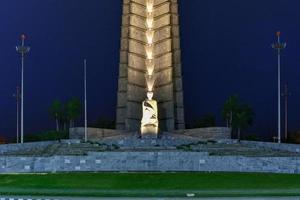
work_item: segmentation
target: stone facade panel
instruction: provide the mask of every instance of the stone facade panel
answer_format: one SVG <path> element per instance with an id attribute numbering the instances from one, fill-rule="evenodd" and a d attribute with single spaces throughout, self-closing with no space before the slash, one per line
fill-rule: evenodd
<path id="1" fill-rule="evenodd" d="M 155 9 L 153 13 L 154 15 L 154 17 L 160 17 L 162 15 L 166 14 L 170 12 L 170 3 L 168 2 L 165 3 Z"/>
<path id="2" fill-rule="evenodd" d="M 171 15 L 169 14 L 167 14 L 157 19 L 156 20 L 154 23 L 154 29 L 159 29 L 165 26 L 166 26 L 170 25 L 171 17 Z"/>
<path id="3" fill-rule="evenodd" d="M 132 3 L 130 6 L 130 10 L 132 14 L 134 14 L 144 17 L 146 17 L 146 10 L 145 6 L 135 3 Z"/>
<path id="4" fill-rule="evenodd" d="M 146 29 L 146 24 L 145 19 L 141 17 L 136 15 L 132 15 L 130 18 L 130 25 L 143 29 Z"/>
<path id="5" fill-rule="evenodd" d="M 128 82 L 134 84 L 138 85 L 142 87 L 146 88 L 145 73 L 129 68 L 128 71 L 129 75 L 128 78 Z"/>
<path id="6" fill-rule="evenodd" d="M 144 45 L 141 43 L 134 40 L 129 40 L 129 51 L 132 53 L 137 54 L 141 56 L 144 56 L 145 58 L 146 53 L 145 49 L 145 45 Z"/>
<path id="7" fill-rule="evenodd" d="M 126 105 L 127 99 L 127 94 L 124 92 L 119 92 L 118 95 L 117 107 L 122 107 L 123 109 Z"/>
<path id="8" fill-rule="evenodd" d="M 146 71 L 145 68 L 145 59 L 141 57 L 131 53 L 129 53 L 128 62 L 128 66 L 130 66 L 132 68 L 142 71 Z"/>
<path id="9" fill-rule="evenodd" d="M 171 46 L 171 41 L 169 38 L 168 40 L 164 40 L 164 41 L 155 45 L 154 56 L 156 56 L 168 53 L 169 52 L 171 52 L 172 44 Z"/>
<path id="10" fill-rule="evenodd" d="M 127 111 L 127 117 L 130 119 L 132 119 L 140 121 L 140 120 L 142 117 L 142 104 L 139 104 L 135 102 L 128 102 L 127 104 L 129 109 Z"/>
<path id="11" fill-rule="evenodd" d="M 125 78 L 121 78 L 119 79 L 118 88 L 120 92 L 124 92 L 127 91 L 127 79 Z"/>
<path id="12" fill-rule="evenodd" d="M 172 71 L 172 68 L 169 68 L 161 72 L 157 75 L 157 79 L 155 84 L 157 87 L 172 83 L 173 78 L 172 73 L 173 69 Z"/>
<path id="13" fill-rule="evenodd" d="M 156 88 L 155 90 L 156 92 L 154 94 L 154 99 L 156 99 L 159 103 L 162 102 L 169 101 L 173 101 L 173 84 L 170 84 L 163 86 L 159 88 Z"/>
<path id="14" fill-rule="evenodd" d="M 176 119 L 177 115 L 175 109 L 177 109 L 176 105 L 181 104 L 181 97 L 177 97 L 183 94 L 174 92 L 182 89 L 182 85 L 179 79 L 181 79 L 181 63 L 180 52 L 179 31 L 178 8 L 177 0 L 155 0 L 153 13 L 154 17 L 153 27 L 154 33 L 153 42 L 154 48 L 153 52 L 154 62 L 154 71 L 157 77 L 154 87 L 154 99 L 161 103 L 165 103 L 170 102 L 170 106 L 161 106 L 161 119 L 165 119 L 161 123 L 161 130 L 174 131 L 175 121 L 184 121 L 184 118 Z M 117 117 L 122 119 L 117 127 L 123 127 L 124 122 L 126 130 L 133 130 L 134 127 L 138 132 L 141 119 L 134 119 L 131 113 L 140 115 L 136 105 L 142 106 L 142 102 L 146 97 L 146 82 L 145 78 L 146 68 L 146 45 L 148 41 L 146 33 L 147 28 L 146 25 L 146 0 L 125 0 L 123 8 L 121 44 L 119 82 L 119 91 L 123 93 L 117 96 L 122 100 L 118 101 L 118 105 L 123 106 L 126 111 L 126 116 L 122 115 Z M 127 77 L 125 71 L 127 71 Z"/>
<path id="15" fill-rule="evenodd" d="M 140 105 L 142 105 L 142 101 L 144 101 L 146 97 L 146 88 L 142 88 L 138 86 L 132 85 L 128 85 L 127 90 L 128 88 L 127 97 L 128 101 L 131 101 L 140 102 Z"/>
<path id="16" fill-rule="evenodd" d="M 163 69 L 170 67 L 172 67 L 172 53 L 168 53 L 166 54 L 161 56 L 155 59 L 155 66 L 156 66 L 155 70 L 160 71 Z"/>

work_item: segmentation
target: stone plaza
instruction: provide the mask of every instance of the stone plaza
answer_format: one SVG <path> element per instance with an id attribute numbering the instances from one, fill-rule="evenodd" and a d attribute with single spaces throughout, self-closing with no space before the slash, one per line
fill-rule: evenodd
<path id="1" fill-rule="evenodd" d="M 124 0 L 121 33 L 121 43 L 116 115 L 116 130 L 77 127 L 70 129 L 70 140 L 0 145 L 0 173 L 95 172 L 187 172 L 259 172 L 282 173 L 300 173 L 300 145 L 231 140 L 231 128 L 219 127 L 195 129 L 186 129 L 185 124 L 182 76 L 178 4 L 177 0 Z"/>
<path id="2" fill-rule="evenodd" d="M 64 140 L 60 142 L 55 141 L 51 142 L 44 142 L 20 144 L 0 145 L 0 173 L 39 173 L 72 172 L 143 172 L 147 171 L 152 172 L 256 172 L 283 173 L 300 173 L 300 145 L 267 143 L 230 140 L 210 141 L 197 141 L 194 137 L 194 143 L 186 144 L 174 141 L 170 144 L 159 143 L 155 140 L 147 140 L 139 139 L 133 144 L 120 139 L 118 145 L 106 139 L 102 141 L 96 142 L 83 143 L 79 140 Z M 168 137 L 167 141 L 173 139 Z"/>

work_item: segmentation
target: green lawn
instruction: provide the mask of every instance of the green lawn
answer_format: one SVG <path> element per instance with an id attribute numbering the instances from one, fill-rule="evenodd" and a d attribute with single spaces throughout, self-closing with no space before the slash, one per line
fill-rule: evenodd
<path id="1" fill-rule="evenodd" d="M 184 196 L 188 193 L 194 193 L 198 196 L 300 196 L 300 175 L 278 174 L 240 173 L 69 173 L 61 174 L 44 174 L 0 175 L 0 194 L 11 195 L 51 195 L 74 196 L 133 196 L 138 197 L 142 196 L 179 197 Z"/>

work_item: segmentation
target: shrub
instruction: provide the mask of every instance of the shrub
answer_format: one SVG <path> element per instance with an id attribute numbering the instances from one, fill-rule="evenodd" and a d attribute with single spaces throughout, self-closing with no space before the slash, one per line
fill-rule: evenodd
<path id="1" fill-rule="evenodd" d="M 257 135 L 251 134 L 253 135 L 248 135 L 243 138 L 244 140 L 251 141 L 259 141 L 259 139 Z"/>
<path id="2" fill-rule="evenodd" d="M 43 132 L 34 134 L 26 135 L 24 136 L 24 140 L 27 142 L 47 141 L 58 140 L 63 139 L 67 139 L 69 138 L 69 134 L 68 131 L 59 131 L 61 132 L 53 131 L 45 131 L 47 132 Z"/>
<path id="3" fill-rule="evenodd" d="M 289 134 L 288 142 L 298 144 L 300 144 L 300 131 L 295 131 Z"/>

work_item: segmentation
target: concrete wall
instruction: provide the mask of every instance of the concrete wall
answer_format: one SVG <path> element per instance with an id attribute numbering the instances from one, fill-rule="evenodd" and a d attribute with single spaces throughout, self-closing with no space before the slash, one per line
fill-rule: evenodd
<path id="1" fill-rule="evenodd" d="M 91 128 L 87 128 L 87 134 L 88 140 L 92 140 L 101 139 L 107 137 L 117 136 L 122 135 L 126 135 L 127 133 L 127 132 L 120 130 L 107 129 Z M 70 139 L 84 139 L 85 135 L 84 134 L 84 127 L 78 127 L 76 128 L 70 128 L 69 131 L 69 135 Z"/>
<path id="2" fill-rule="evenodd" d="M 176 171 L 213 172 L 260 172 L 283 173 L 300 173 L 300 157 L 253 157 L 231 156 L 209 156 L 204 152 L 165 152 L 114 152 L 92 153 L 86 156 L 64 156 L 42 157 L 0 157 L 0 173 L 13 173 L 52 172 L 94 171 L 120 171 L 124 172 L 135 171 Z"/>
<path id="3" fill-rule="evenodd" d="M 282 144 L 266 142 L 246 141 L 240 141 L 242 144 L 247 145 L 252 147 L 265 148 L 266 148 L 274 150 L 279 150 L 284 151 L 295 152 L 299 153 L 300 151 L 300 145 L 298 144 L 292 144 L 280 143 Z"/>
<path id="4" fill-rule="evenodd" d="M 0 155 L 1 157 L 1 153 L 11 152 L 18 151 L 36 149 L 40 148 L 44 148 L 49 145 L 54 144 L 59 142 L 57 141 L 46 141 L 44 142 L 35 142 L 20 144 L 8 144 L 0 145 Z"/>
<path id="5" fill-rule="evenodd" d="M 175 131 L 175 133 L 182 134 L 193 137 L 196 137 L 200 139 L 207 140 L 216 140 L 227 139 L 231 139 L 231 130 L 230 128 L 222 127 L 214 127 L 210 128 L 188 129 Z"/>

